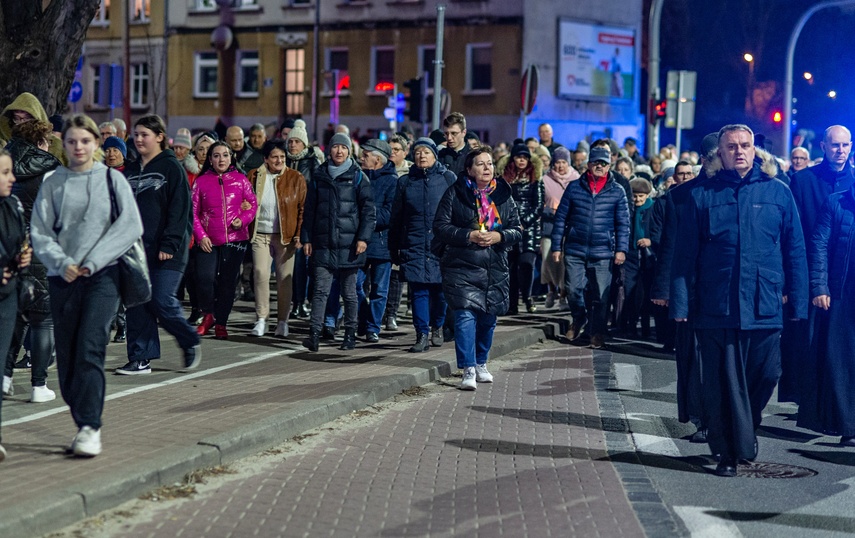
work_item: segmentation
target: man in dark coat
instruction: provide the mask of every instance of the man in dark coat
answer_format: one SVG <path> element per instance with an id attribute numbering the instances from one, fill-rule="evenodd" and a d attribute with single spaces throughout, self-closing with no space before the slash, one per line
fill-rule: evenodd
<path id="1" fill-rule="evenodd" d="M 610 163 L 610 152 L 604 147 L 593 147 L 590 153 L 587 172 L 580 180 L 571 182 L 565 190 L 555 215 L 552 236 L 552 256 L 557 263 L 560 259 L 560 252 L 564 251 L 565 275 L 565 287 L 573 321 L 566 335 L 570 341 L 578 340 L 589 321 L 591 326 L 591 347 L 596 349 L 604 347 L 607 325 L 608 301 L 612 278 L 611 274 L 612 264 L 621 265 L 625 262 L 629 238 L 629 211 L 625 192 L 609 173 Z M 594 298 L 592 304 L 586 306 L 585 300 L 586 290 L 590 285 Z"/>
<path id="2" fill-rule="evenodd" d="M 438 154 L 438 160 L 444 165 L 446 169 L 457 175 L 463 171 L 466 156 L 471 149 L 465 140 L 466 130 L 466 121 L 464 115 L 458 112 L 453 112 L 443 120 L 443 129 L 446 139 L 446 147 L 441 150 Z"/>
<path id="3" fill-rule="evenodd" d="M 712 162 L 707 168 L 708 179 L 691 190 L 677 238 L 678 249 L 673 262 L 670 299 L 671 317 L 683 323 L 689 315 L 691 298 L 694 297 L 696 331 L 702 354 L 704 409 L 708 424 L 708 440 L 712 453 L 721 455 L 716 471 L 719 476 L 736 476 L 738 459 L 753 460 L 757 455 L 756 431 L 761 422 L 761 413 L 771 396 L 780 374 L 780 333 L 783 317 L 805 318 L 807 311 L 807 265 L 799 215 L 788 187 L 774 177 L 778 169 L 772 156 L 761 164 L 755 161 L 754 134 L 746 125 L 727 125 L 720 130 L 717 154 L 720 160 Z"/>
<path id="4" fill-rule="evenodd" d="M 305 255 L 309 257 L 315 283 L 312 307 L 309 337 L 302 344 L 311 351 L 317 351 L 324 319 L 325 309 L 334 278 L 338 277 L 345 306 L 344 337 L 340 349 L 346 350 L 355 348 L 358 304 L 356 290 L 357 269 L 365 265 L 367 247 L 375 227 L 375 211 L 372 189 L 370 181 L 350 156 L 351 146 L 349 136 L 339 133 L 331 137 L 329 159 L 316 170 L 308 190 L 301 236 Z"/>
<path id="5" fill-rule="evenodd" d="M 823 139 L 820 144 L 824 154 L 822 162 L 815 166 L 802 169 L 792 177 L 790 187 L 798 209 L 805 239 L 809 240 L 813 234 L 815 224 L 821 208 L 831 194 L 848 190 L 855 182 L 855 178 L 849 159 L 852 147 L 851 135 L 848 129 L 838 124 L 826 129 Z M 809 351 L 810 323 L 806 320 L 793 321 L 785 320 L 782 333 L 781 352 L 782 372 L 778 392 L 778 400 L 783 402 L 788 401 L 799 403 L 800 399 L 799 395 L 804 375 L 804 359 Z"/>

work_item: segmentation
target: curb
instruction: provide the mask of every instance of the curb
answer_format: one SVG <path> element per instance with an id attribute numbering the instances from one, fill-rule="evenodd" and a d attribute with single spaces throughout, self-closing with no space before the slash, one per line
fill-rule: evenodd
<path id="1" fill-rule="evenodd" d="M 275 415 L 236 427 L 227 432 L 199 440 L 195 446 L 178 447 L 166 455 L 139 464 L 120 473 L 115 472 L 86 481 L 74 488 L 58 491 L 45 497 L 35 506 L 29 506 L 25 512 L 18 507 L 0 508 L 0 536 L 13 538 L 43 535 L 94 516 L 159 487 L 181 481 L 186 474 L 198 469 L 220 465 L 257 453 L 282 443 L 295 436 L 347 414 L 388 399 L 411 387 L 424 385 L 448 375 L 457 367 L 453 349 L 447 358 L 433 354 L 436 364 L 415 371 L 366 380 L 350 394 L 329 397 L 299 405 Z M 541 326 L 522 327 L 508 333 L 496 333 L 489 357 L 496 359 L 534 344 L 554 333 L 553 324 L 546 322 Z"/>

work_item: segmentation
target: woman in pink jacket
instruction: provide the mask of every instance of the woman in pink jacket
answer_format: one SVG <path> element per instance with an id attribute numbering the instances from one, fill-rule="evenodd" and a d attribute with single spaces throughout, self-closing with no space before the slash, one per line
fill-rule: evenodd
<path id="1" fill-rule="evenodd" d="M 196 276 L 198 299 L 204 318 L 197 331 L 201 335 L 207 334 L 214 325 L 216 339 L 228 339 L 226 326 L 234 301 L 237 282 L 244 255 L 249 245 L 249 224 L 255 217 L 257 209 L 257 199 L 247 178 L 236 169 L 234 156 L 230 147 L 224 142 L 217 142 L 210 146 L 205 163 L 200 174 L 196 179 L 192 190 L 194 235 L 197 243 Z"/>

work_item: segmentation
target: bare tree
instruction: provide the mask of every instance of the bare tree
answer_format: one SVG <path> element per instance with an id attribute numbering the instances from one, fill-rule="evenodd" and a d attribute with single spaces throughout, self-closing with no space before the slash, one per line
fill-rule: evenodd
<path id="1" fill-rule="evenodd" d="M 100 0 L 0 0 L 0 107 L 6 107 L 19 93 L 30 92 L 38 98 L 49 115 L 61 112 L 65 109 L 76 65 L 80 57 L 87 30 L 100 4 Z"/>

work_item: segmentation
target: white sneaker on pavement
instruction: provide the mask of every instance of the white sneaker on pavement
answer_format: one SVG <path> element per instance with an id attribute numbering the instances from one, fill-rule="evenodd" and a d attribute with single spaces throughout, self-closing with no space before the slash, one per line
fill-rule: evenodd
<path id="1" fill-rule="evenodd" d="M 2 387 L 2 397 L 6 397 L 14 395 L 14 387 L 12 381 L 12 377 L 8 376 L 3 376 Z"/>
<path id="2" fill-rule="evenodd" d="M 463 378 L 458 388 L 461 390 L 476 390 L 476 371 L 475 367 L 465 367 L 463 373 Z"/>
<path id="3" fill-rule="evenodd" d="M 274 335 L 280 337 L 289 337 L 289 329 L 287 321 L 278 321 L 276 329 Z"/>
<path id="4" fill-rule="evenodd" d="M 1 462 L 5 459 L 6 455 L 6 451 L 4 447 L 1 444 L 0 446 L 0 462 Z"/>
<path id="5" fill-rule="evenodd" d="M 486 364 L 483 365 L 476 365 L 475 370 L 476 377 L 476 381 L 480 383 L 493 383 L 493 376 L 487 369 Z"/>
<path id="6" fill-rule="evenodd" d="M 92 457 L 99 455 L 102 450 L 100 434 L 100 430 L 87 426 L 83 426 L 78 432 L 73 442 L 72 447 L 73 454 L 77 456 Z"/>
<path id="7" fill-rule="evenodd" d="M 255 324 L 251 332 L 251 336 L 264 336 L 267 328 L 266 325 L 266 319 L 260 317 Z"/>
<path id="8" fill-rule="evenodd" d="M 31 396 L 30 403 L 43 403 L 51 401 L 56 399 L 56 393 L 45 385 L 41 386 L 32 386 Z"/>

